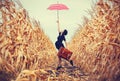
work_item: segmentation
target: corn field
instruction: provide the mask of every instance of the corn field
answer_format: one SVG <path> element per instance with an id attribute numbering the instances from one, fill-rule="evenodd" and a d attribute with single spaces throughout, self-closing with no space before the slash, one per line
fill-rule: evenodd
<path id="1" fill-rule="evenodd" d="M 116 79 L 120 78 L 120 1 L 118 0 L 99 0 L 99 2 L 97 2 L 93 10 L 94 11 L 89 11 L 89 13 L 94 12 L 91 14 L 91 18 L 90 20 L 86 18 L 85 17 L 85 22 L 83 27 L 80 27 L 79 31 L 77 31 L 75 35 L 69 45 L 69 48 L 73 51 L 74 55 L 72 58 L 75 60 L 76 64 L 84 70 L 89 73 L 90 77 L 89 76 L 89 81 L 119 81 Z"/>
<path id="2" fill-rule="evenodd" d="M 22 4 L 18 1 L 14 2 L 10 0 L 4 0 L 0 1 L 0 13 L 1 17 L 0 22 L 0 68 L 1 74 L 5 72 L 7 73 L 5 74 L 9 74 L 9 77 L 13 78 L 15 78 L 18 76 L 19 79 L 20 78 L 24 76 L 19 76 L 18 75 L 23 72 L 27 73 L 26 70 L 37 70 L 37 72 L 41 72 L 39 70 L 42 68 L 49 67 L 50 65 L 54 65 L 54 62 L 56 57 L 54 57 L 55 55 L 55 49 L 52 43 L 49 39 L 44 33 L 42 29 L 40 29 L 40 25 L 39 22 L 34 19 L 30 19 L 27 12 L 22 6 Z M 24 81 L 20 79 L 20 80 L 17 79 L 16 81 Z M 30 76 L 34 76 L 33 75 L 31 72 Z M 5 77 L 5 76 L 0 75 L 0 77 Z M 5 81 L 4 79 L 1 81 Z M 8 77 L 8 76 L 6 76 L 7 79 Z M 27 76 L 27 75 L 28 74 L 24 75 Z M 50 60 L 51 62 L 48 61 Z M 34 81 L 36 80 L 31 80 Z"/>
<path id="3" fill-rule="evenodd" d="M 40 27 L 40 22 L 32 18 L 30 18 L 28 13 L 23 7 L 19 0 L 14 1 L 12 0 L 0 0 L 0 81 L 120 81 L 120 0 L 100 0 L 96 3 L 95 4 L 91 11 L 88 11 L 89 15 L 91 15 L 91 19 L 84 17 L 84 24 L 78 28 L 80 29 L 78 30 L 77 30 L 71 41 L 68 43 L 68 47 L 73 53 L 72 60 L 73 58 L 74 63 L 77 68 L 64 68 L 59 71 L 59 72 L 55 70 L 55 69 L 57 65 L 57 52 L 52 42 L 49 38 Z M 68 64 L 63 64 L 66 65 Z"/>

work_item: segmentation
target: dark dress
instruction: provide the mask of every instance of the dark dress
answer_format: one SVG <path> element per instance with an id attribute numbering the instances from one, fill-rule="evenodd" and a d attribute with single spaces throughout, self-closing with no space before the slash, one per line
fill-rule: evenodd
<path id="1" fill-rule="evenodd" d="M 57 42 L 56 40 L 55 45 L 56 47 L 59 51 L 60 47 L 64 47 L 64 46 L 63 42 L 62 44 L 63 40 L 66 41 L 65 36 L 60 32 L 58 37 L 57 38 Z"/>

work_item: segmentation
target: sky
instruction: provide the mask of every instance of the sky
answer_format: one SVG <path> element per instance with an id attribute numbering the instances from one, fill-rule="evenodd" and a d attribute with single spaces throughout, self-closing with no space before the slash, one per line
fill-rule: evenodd
<path id="1" fill-rule="evenodd" d="M 48 10 L 47 8 L 52 4 L 56 4 L 57 2 L 61 3 L 65 5 L 70 9 L 66 10 L 61 10 L 59 11 L 59 15 L 60 29 L 62 30 L 67 29 L 68 31 L 68 35 L 66 37 L 66 41 L 67 39 L 68 43 L 75 34 L 76 30 L 78 30 L 79 26 L 78 24 L 82 24 L 83 22 L 83 16 L 85 16 L 89 17 L 89 15 L 86 11 L 89 9 L 91 9 L 91 6 L 95 4 L 92 3 L 97 1 L 95 0 L 21 0 L 20 1 L 25 9 L 28 11 L 30 17 L 35 19 L 40 22 L 40 26 L 53 43 L 57 40 L 58 33 L 57 28 L 57 22 L 56 24 L 57 18 L 57 11 L 53 10 Z"/>

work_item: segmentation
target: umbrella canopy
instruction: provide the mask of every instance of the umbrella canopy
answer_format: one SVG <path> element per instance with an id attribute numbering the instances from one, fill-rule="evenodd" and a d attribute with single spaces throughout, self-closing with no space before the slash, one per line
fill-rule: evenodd
<path id="1" fill-rule="evenodd" d="M 58 4 L 60 3 L 56 4 L 53 4 L 48 7 L 49 10 L 68 10 L 68 7 L 66 5 L 62 4 Z"/>
<path id="2" fill-rule="evenodd" d="M 67 5 L 61 4 L 57 2 L 57 4 L 52 4 L 46 9 L 52 10 L 56 10 L 57 12 L 57 18 L 58 28 L 59 26 L 59 10 L 66 10 L 70 9 L 66 6 Z"/>

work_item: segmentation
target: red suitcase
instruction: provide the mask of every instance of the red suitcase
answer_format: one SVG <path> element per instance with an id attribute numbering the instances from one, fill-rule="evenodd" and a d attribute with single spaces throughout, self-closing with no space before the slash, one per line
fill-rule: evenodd
<path id="1" fill-rule="evenodd" d="M 58 56 L 67 60 L 69 60 L 72 55 L 72 52 L 69 50 L 63 47 L 62 47 L 59 49 Z"/>

